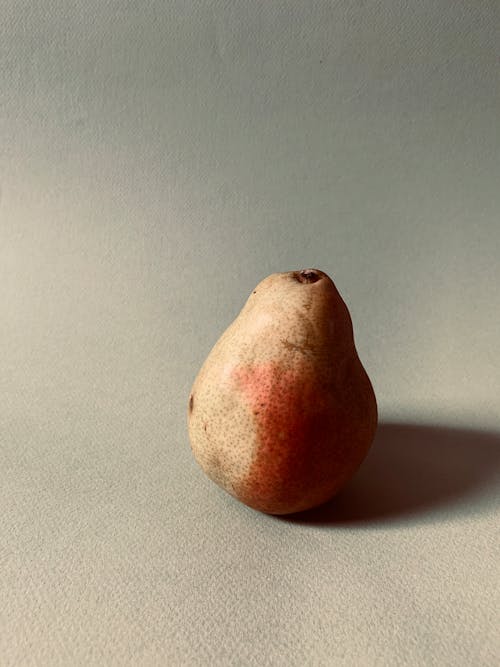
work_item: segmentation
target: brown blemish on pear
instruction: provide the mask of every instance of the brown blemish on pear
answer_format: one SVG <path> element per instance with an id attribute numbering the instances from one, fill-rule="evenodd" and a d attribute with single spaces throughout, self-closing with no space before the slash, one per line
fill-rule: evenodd
<path id="1" fill-rule="evenodd" d="M 250 297 L 239 315 L 217 342 L 204 363 L 194 383 L 191 398 L 196 394 L 196 412 L 190 399 L 189 432 L 194 456 L 208 476 L 228 492 L 255 509 L 272 514 L 284 514 L 304 510 L 324 502 L 337 493 L 350 479 L 363 460 L 372 442 L 377 424 L 377 406 L 372 386 L 356 352 L 349 312 L 331 279 L 317 268 L 271 275 L 262 281 Z"/>

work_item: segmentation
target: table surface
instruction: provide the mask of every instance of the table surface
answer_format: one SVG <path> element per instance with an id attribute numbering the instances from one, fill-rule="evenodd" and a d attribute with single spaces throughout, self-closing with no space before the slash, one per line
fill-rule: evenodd
<path id="1" fill-rule="evenodd" d="M 500 86 L 497 49 L 500 11 L 498 2 L 256 2 L 98 2 L 3 0 L 0 25 L 0 358 L 0 665 L 273 665 L 494 666 L 500 661 L 499 615 L 500 311 Z M 257 513 L 228 496 L 205 477 L 191 456 L 186 427 L 186 407 L 191 383 L 208 352 L 259 281 L 270 273 L 313 266 L 330 274 L 351 310 L 358 350 L 379 398 L 380 424 L 372 451 L 351 484 L 335 501 L 300 518 L 278 518 Z"/>

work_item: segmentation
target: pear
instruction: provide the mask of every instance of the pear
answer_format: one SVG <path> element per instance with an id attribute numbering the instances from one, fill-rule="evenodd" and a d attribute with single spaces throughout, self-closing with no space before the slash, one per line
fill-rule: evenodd
<path id="1" fill-rule="evenodd" d="M 257 285 L 238 316 L 214 346 L 195 379 L 188 402 L 188 430 L 194 457 L 208 477 L 230 494 L 247 505 L 264 513 L 280 515 L 306 510 L 329 500 L 348 482 L 363 461 L 373 440 L 377 425 L 377 405 L 372 385 L 359 359 L 354 342 L 351 318 L 347 307 L 329 276 L 316 268 L 271 274 Z"/>

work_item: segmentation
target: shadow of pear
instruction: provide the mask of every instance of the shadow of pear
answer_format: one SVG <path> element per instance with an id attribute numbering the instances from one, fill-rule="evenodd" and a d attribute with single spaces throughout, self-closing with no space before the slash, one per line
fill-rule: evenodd
<path id="1" fill-rule="evenodd" d="M 441 426 L 394 423 L 380 423 L 370 452 L 355 476 L 342 492 L 322 506 L 296 514 L 277 517 L 281 520 L 300 523 L 321 525 L 368 524 L 376 522 L 405 522 L 460 514 L 483 513 L 498 505 L 500 480 L 500 433 L 452 428 Z"/>

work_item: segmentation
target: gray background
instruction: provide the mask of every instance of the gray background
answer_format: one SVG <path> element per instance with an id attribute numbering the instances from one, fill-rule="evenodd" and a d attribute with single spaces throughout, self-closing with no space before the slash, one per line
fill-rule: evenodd
<path id="1" fill-rule="evenodd" d="M 500 454 L 500 276 L 499 5 L 497 1 L 333 2 L 128 2 L 3 0 L 0 4 L 0 600 L 0 665 L 495 665 L 500 658 L 499 625 L 498 469 Z M 358 349 L 378 396 L 381 424 L 372 453 L 348 489 L 334 503 L 297 521 L 259 515 L 227 496 L 204 477 L 191 455 L 184 421 L 191 382 L 215 340 L 236 315 L 255 284 L 270 273 L 313 266 L 329 272 L 351 309 Z"/>

